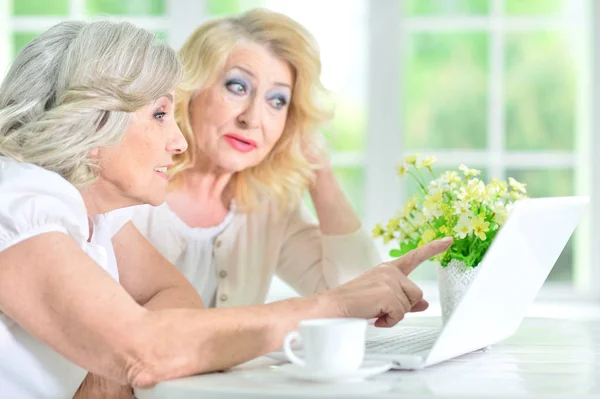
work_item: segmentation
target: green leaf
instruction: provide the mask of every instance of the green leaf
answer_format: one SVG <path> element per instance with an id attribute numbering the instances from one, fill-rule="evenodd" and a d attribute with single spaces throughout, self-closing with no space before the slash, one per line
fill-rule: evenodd
<path id="1" fill-rule="evenodd" d="M 392 249 L 391 251 L 390 249 L 389 256 L 397 258 L 402 256 L 405 254 L 399 249 Z"/>

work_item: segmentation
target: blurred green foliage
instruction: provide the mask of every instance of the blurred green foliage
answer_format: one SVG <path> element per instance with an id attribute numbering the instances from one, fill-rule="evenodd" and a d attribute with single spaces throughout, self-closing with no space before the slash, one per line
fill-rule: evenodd
<path id="1" fill-rule="evenodd" d="M 87 12 L 91 15 L 148 15 L 157 16 L 164 15 L 166 10 L 166 0 L 92 0 L 85 0 L 86 2 Z"/>
<path id="2" fill-rule="evenodd" d="M 469 15 L 487 15 L 490 9 L 490 0 L 404 0 L 403 9 L 404 14 L 408 16 L 446 16 Z"/>
<path id="3" fill-rule="evenodd" d="M 13 15 L 18 16 L 67 16 L 69 12 L 69 0 L 12 0 L 12 7 Z"/>
<path id="4" fill-rule="evenodd" d="M 408 36 L 404 50 L 406 63 L 403 78 L 403 133 L 404 144 L 407 149 L 422 148 L 457 148 L 484 149 L 487 143 L 488 65 L 488 33 L 419 33 Z"/>

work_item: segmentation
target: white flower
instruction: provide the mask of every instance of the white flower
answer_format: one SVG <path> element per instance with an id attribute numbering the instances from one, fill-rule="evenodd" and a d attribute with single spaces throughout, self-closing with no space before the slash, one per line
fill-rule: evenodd
<path id="1" fill-rule="evenodd" d="M 470 210 L 470 206 L 468 202 L 462 201 L 458 201 L 454 203 L 455 209 L 454 215 L 462 215 L 473 216 L 473 212 Z"/>
<path id="2" fill-rule="evenodd" d="M 455 226 L 453 230 L 457 233 L 456 237 L 463 239 L 472 232 L 471 222 L 471 218 L 467 215 L 461 215 L 456 226 Z"/>

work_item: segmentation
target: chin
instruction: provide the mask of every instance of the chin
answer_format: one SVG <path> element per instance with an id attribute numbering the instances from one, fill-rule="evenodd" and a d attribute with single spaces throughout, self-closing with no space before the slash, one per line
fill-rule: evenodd
<path id="1" fill-rule="evenodd" d="M 241 159 L 234 157 L 228 159 L 224 159 L 219 162 L 219 165 L 222 169 L 230 171 L 234 173 L 236 172 L 240 172 L 253 166 L 255 166 L 249 163 L 247 159 Z"/>
<path id="2" fill-rule="evenodd" d="M 158 206 L 164 203 L 166 198 L 166 193 L 162 195 L 155 195 L 148 198 L 145 202 L 147 204 L 154 206 Z"/>

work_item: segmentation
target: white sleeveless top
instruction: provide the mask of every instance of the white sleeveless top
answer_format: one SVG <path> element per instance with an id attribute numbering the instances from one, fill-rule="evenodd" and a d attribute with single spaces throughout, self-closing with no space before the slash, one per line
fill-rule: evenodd
<path id="1" fill-rule="evenodd" d="M 61 176 L 35 165 L 17 162 L 10 158 L 0 156 L 0 252 L 29 238 L 46 232 L 60 232 L 68 235 L 103 269 L 118 281 L 119 275 L 111 240 L 112 236 L 121 226 L 116 226 L 113 221 L 101 214 L 93 218 L 93 234 L 91 242 L 87 242 L 89 231 L 87 211 L 82 197 L 77 189 Z M 85 377 L 87 372 L 32 336 L 0 311 L 0 398 L 5 399 L 54 398 L 71 398 Z"/>

